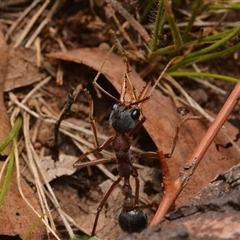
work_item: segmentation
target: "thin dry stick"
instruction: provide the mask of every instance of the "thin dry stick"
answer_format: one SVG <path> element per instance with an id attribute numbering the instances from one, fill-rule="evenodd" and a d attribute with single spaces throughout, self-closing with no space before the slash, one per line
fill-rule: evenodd
<path id="1" fill-rule="evenodd" d="M 24 11 L 19 17 L 11 26 L 8 30 L 7 35 L 6 33 L 7 39 L 8 41 L 8 39 L 12 34 L 16 28 L 23 19 L 37 4 L 41 2 L 40 0 L 36 0 L 38 1 L 33 1 L 31 5 L 24 10 Z"/>
<path id="2" fill-rule="evenodd" d="M 34 43 L 35 44 L 36 56 L 36 65 L 39 69 L 41 66 L 41 41 L 39 37 L 37 37 Z"/>
<path id="3" fill-rule="evenodd" d="M 212 116 L 205 111 L 203 109 L 194 99 L 190 97 L 180 85 L 176 82 L 174 78 L 167 74 L 165 74 L 165 79 L 169 81 L 172 85 L 178 89 L 186 99 L 192 108 L 193 107 L 195 109 L 205 117 L 208 121 L 212 122 L 215 119 Z M 237 145 L 227 134 L 225 130 L 225 129 L 224 125 L 221 130 L 221 132 L 237 150 L 238 151 L 240 152 L 240 148 Z"/>
<path id="4" fill-rule="evenodd" d="M 56 1 L 54 5 L 53 5 L 51 9 L 48 13 L 46 17 L 42 22 L 41 20 L 41 23 L 29 39 L 25 45 L 26 48 L 30 47 L 33 42 L 38 35 L 45 26 L 50 22 L 51 22 L 52 18 L 53 15 L 60 6 L 66 2 L 64 1 Z"/>
<path id="5" fill-rule="evenodd" d="M 125 18 L 140 35 L 141 35 L 145 42 L 149 42 L 150 41 L 150 37 L 147 32 L 143 27 L 137 20 L 133 18 L 133 16 L 128 13 L 126 9 L 124 9 L 120 3 L 118 1 L 114 0 L 107 0 L 105 1 L 109 4 Z"/>
<path id="6" fill-rule="evenodd" d="M 231 113 L 233 109 L 239 100 L 240 98 L 240 81 L 239 81 L 228 98 L 224 105 L 215 119 L 207 131 L 205 135 L 185 165 L 180 173 L 179 178 L 174 181 L 176 182 L 167 182 L 165 186 L 165 194 L 161 202 L 157 211 L 150 224 L 150 226 L 159 223 L 165 215 L 169 210 L 180 193 L 191 177 L 201 160 L 214 138 L 221 128 L 223 124 Z"/>
<path id="7" fill-rule="evenodd" d="M 14 45 L 14 48 L 18 47 L 26 36 L 38 18 L 42 13 L 47 6 L 50 2 L 51 1 L 45 1 L 41 7 L 35 14 L 32 18 L 28 23 L 23 32 L 18 39 Z"/>
<path id="8" fill-rule="evenodd" d="M 43 213 L 48 212 L 50 213 L 50 209 L 47 203 L 47 200 L 44 194 L 43 188 L 44 188 L 42 183 L 40 179 L 39 172 L 38 174 L 37 168 L 34 162 L 34 157 L 30 148 L 31 143 L 30 140 L 30 136 L 29 132 L 30 128 L 29 122 L 30 124 L 30 115 L 25 112 L 24 111 L 23 118 L 24 123 L 23 128 L 23 130 L 25 142 L 25 145 L 27 156 L 25 159 L 27 160 L 26 162 L 32 174 L 34 179 L 34 183 L 39 201 Z M 54 232 L 56 230 L 52 217 L 49 218 L 50 225 Z M 48 222 L 48 218 L 46 214 L 44 217 L 44 218 L 46 222 Z"/>
<path id="9" fill-rule="evenodd" d="M 111 6 L 112 5 L 108 5 L 113 18 L 119 29 L 119 30 L 127 41 L 133 50 L 138 51 L 137 47 L 136 46 L 132 40 L 130 38 L 120 23 L 117 18 Z"/>
<path id="10" fill-rule="evenodd" d="M 19 191 L 20 194 L 23 199 L 35 214 L 40 218 L 41 218 L 41 216 L 35 209 L 25 196 L 23 192 L 20 180 L 21 178 L 19 158 L 18 148 L 17 143 L 15 139 L 13 139 L 13 143 L 15 156 L 15 160 L 16 164 L 15 163 L 17 175 L 17 183 Z M 44 219 L 43 217 L 42 221 L 45 225 L 55 237 L 56 239 L 60 240 L 60 239 L 52 229 L 50 225 L 44 220 Z M 12 114 L 11 119 L 11 124 L 13 124 L 15 118 L 18 114 L 19 113 L 19 109 L 17 108 L 15 108 Z"/>
<path id="11" fill-rule="evenodd" d="M 68 233 L 71 239 L 75 237 L 73 230 L 70 225 L 68 221 L 65 217 L 64 212 L 60 206 L 60 205 L 54 193 L 52 188 L 48 182 L 44 173 L 41 168 L 40 164 L 39 163 L 39 159 L 32 145 L 30 145 L 31 150 L 34 156 L 35 163 L 41 176 L 43 179 L 47 189 L 52 197 L 53 200 L 55 200 L 51 203 L 53 203 L 63 222 L 64 226 L 65 226 Z"/>

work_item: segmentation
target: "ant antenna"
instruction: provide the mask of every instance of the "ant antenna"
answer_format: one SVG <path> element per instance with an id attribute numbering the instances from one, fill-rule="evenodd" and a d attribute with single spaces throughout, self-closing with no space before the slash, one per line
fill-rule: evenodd
<path id="1" fill-rule="evenodd" d="M 153 91 L 156 87 L 166 72 L 170 65 L 174 62 L 175 58 L 174 58 L 170 60 L 161 73 L 151 89 L 148 95 L 148 97 L 150 97 Z"/>
<path id="2" fill-rule="evenodd" d="M 93 84 L 102 92 L 106 95 L 113 99 L 114 101 L 119 102 L 119 99 L 118 99 L 109 93 L 104 89 L 97 83 L 97 80 L 100 75 L 104 65 L 105 65 L 105 61 L 106 62 L 110 55 L 113 51 L 115 47 L 114 45 L 113 45 L 106 55 L 102 64 L 98 72 L 93 81 Z"/>

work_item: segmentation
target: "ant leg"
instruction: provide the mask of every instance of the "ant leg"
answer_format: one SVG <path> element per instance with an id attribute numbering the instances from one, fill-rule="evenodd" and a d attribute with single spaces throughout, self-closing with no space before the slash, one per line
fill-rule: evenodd
<path id="1" fill-rule="evenodd" d="M 108 52 L 96 76 L 93 81 L 93 83 L 97 88 L 98 89 L 107 96 L 108 96 L 117 102 L 119 102 L 119 99 L 116 98 L 109 93 L 98 84 L 97 80 L 99 76 L 100 75 L 104 65 L 107 60 L 112 52 L 114 48 L 114 44 Z"/>
<path id="2" fill-rule="evenodd" d="M 134 167 L 133 166 L 133 170 L 132 177 L 134 178 L 135 182 L 135 207 L 138 207 L 139 205 L 139 195 L 140 185 L 138 177 L 138 172 L 136 168 Z"/>
<path id="3" fill-rule="evenodd" d="M 102 200 L 97 209 L 97 213 L 95 219 L 92 231 L 91 236 L 94 236 L 95 234 L 95 232 L 99 216 L 101 211 L 109 196 L 116 186 L 118 185 L 122 178 L 120 175 L 117 180 L 113 182 L 113 183 L 110 187 Z"/>
<path id="4" fill-rule="evenodd" d="M 175 149 L 178 138 L 179 133 L 180 129 L 180 128 L 183 124 L 184 123 L 189 120 L 193 120 L 200 119 L 203 117 L 197 116 L 189 116 L 187 115 L 188 111 L 186 108 L 182 107 L 180 107 L 179 109 L 178 107 L 178 112 L 181 114 L 182 118 L 180 122 L 178 124 L 176 128 L 175 135 L 173 139 L 172 145 L 170 149 L 170 152 L 166 154 L 164 154 L 166 158 L 171 158 L 172 155 Z"/>
<path id="5" fill-rule="evenodd" d="M 102 150 L 105 148 L 113 141 L 114 137 L 114 136 L 109 137 L 106 141 L 101 144 L 103 145 L 99 145 L 97 134 L 96 123 L 94 116 L 93 118 L 93 113 L 94 107 L 92 98 L 89 92 L 86 88 L 83 88 L 82 90 L 86 96 L 88 100 L 89 104 L 89 119 L 91 126 L 93 134 L 94 139 L 94 143 L 95 149 L 91 151 L 88 151 L 81 155 L 74 165 L 74 167 L 80 167 L 82 166 L 80 162 L 88 155 L 91 153 L 103 151 Z"/>
<path id="6" fill-rule="evenodd" d="M 143 157 L 155 159 L 158 159 L 159 157 L 157 152 L 144 152 L 142 153 L 141 153 L 134 155 L 136 159 Z M 164 155 L 165 158 L 169 158 L 169 153 L 165 154 Z"/>
<path id="7" fill-rule="evenodd" d="M 104 164 L 112 161 L 115 162 L 115 159 L 111 158 L 106 158 L 101 159 L 97 159 L 92 161 L 84 162 L 80 162 L 79 159 L 73 164 L 73 167 L 78 168 L 86 167 L 90 166 L 94 166 L 100 164 Z"/>
<path id="8" fill-rule="evenodd" d="M 87 157 L 89 154 L 102 151 L 105 148 L 113 141 L 114 136 L 113 136 L 109 138 L 102 144 L 102 145 L 97 148 L 99 149 L 95 149 L 91 151 L 88 151 L 81 155 L 78 159 L 73 165 L 73 166 L 77 168 L 82 167 L 82 165 L 85 165 L 85 167 L 87 163 L 81 163 L 83 159 Z M 112 161 L 110 158 L 109 161 Z M 92 165 L 91 163 L 89 166 Z"/>
<path id="9" fill-rule="evenodd" d="M 169 191 L 170 193 L 173 188 L 173 183 L 171 178 L 170 171 L 165 157 L 165 153 L 164 155 L 163 152 L 158 150 L 157 152 L 158 158 L 159 159 L 162 170 L 163 177 L 163 181 L 164 191 L 168 193 Z"/>

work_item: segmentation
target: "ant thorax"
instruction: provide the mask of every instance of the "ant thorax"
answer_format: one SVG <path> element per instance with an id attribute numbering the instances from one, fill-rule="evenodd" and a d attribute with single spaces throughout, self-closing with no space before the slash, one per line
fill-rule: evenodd
<path id="1" fill-rule="evenodd" d="M 123 133 L 128 133 L 132 130 L 133 130 L 137 123 L 138 123 L 140 115 L 140 111 L 138 108 L 130 106 L 119 104 L 121 103 L 117 103 L 113 105 L 109 120 L 110 125 L 114 128 L 115 131 Z"/>

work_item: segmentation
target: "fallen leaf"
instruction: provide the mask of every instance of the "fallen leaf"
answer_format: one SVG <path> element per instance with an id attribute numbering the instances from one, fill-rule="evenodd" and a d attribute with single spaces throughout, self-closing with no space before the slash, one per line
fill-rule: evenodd
<path id="1" fill-rule="evenodd" d="M 33 211 L 27 204 L 22 197 L 19 192 L 17 182 L 17 178 L 16 169 L 14 168 L 12 173 L 7 192 L 0 210 L 0 234 L 8 236 L 19 236 L 21 239 L 27 233 L 38 219 L 38 217 Z M 37 212 L 41 214 L 41 209 L 34 193 L 30 186 L 26 182 L 22 177 L 21 179 L 21 186 L 23 193 L 26 198 L 31 204 Z M 41 221 L 34 228 L 28 239 L 31 240 L 42 239 L 45 233 L 45 228 Z M 0 170 L 2 167 L 4 162 L 0 162 Z"/>
<path id="2" fill-rule="evenodd" d="M 36 52 L 33 50 L 29 48 L 20 47 L 18 48 L 14 48 L 10 50 L 9 55 L 9 61 L 8 72 L 6 78 L 6 82 L 4 88 L 4 92 L 10 91 L 17 88 L 27 86 L 40 81 L 46 77 L 46 72 L 42 71 L 41 73 L 36 65 Z"/>
<path id="3" fill-rule="evenodd" d="M 0 30 L 0 47 L 1 51 L 0 58 L 0 107 L 1 111 L 0 116 L 0 144 L 3 142 L 8 135 L 10 131 L 11 128 L 9 118 L 7 114 L 4 102 L 4 98 L 3 94 L 6 77 L 8 62 L 8 47 L 6 43 L 3 35 L 1 29 Z M 4 149 L 1 153 L 3 155 L 9 155 L 10 153 L 11 146 L 9 145 L 8 147 Z"/>
<path id="4" fill-rule="evenodd" d="M 48 182 L 49 182 L 58 177 L 60 177 L 66 175 L 72 175 L 76 170 L 76 168 L 73 168 L 73 164 L 78 160 L 78 157 L 66 155 L 61 153 L 59 156 L 59 160 L 58 161 L 54 161 L 51 156 L 46 156 L 39 160 L 41 161 L 39 162 L 41 167 L 44 172 Z"/>

